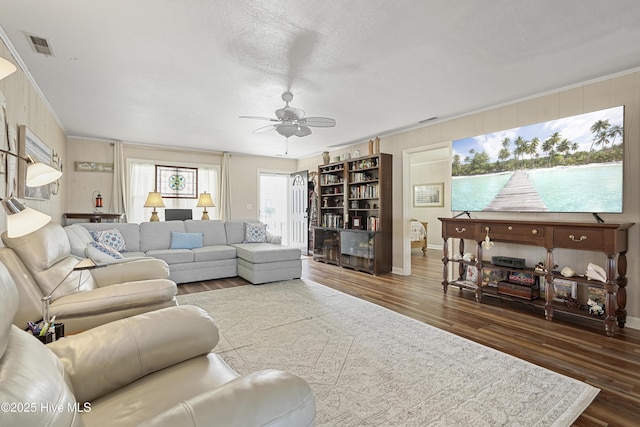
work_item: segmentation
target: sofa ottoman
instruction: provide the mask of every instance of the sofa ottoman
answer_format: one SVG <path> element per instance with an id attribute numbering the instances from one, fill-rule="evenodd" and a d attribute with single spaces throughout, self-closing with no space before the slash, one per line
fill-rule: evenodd
<path id="1" fill-rule="evenodd" d="M 301 257 L 301 249 L 283 246 L 270 243 L 238 243 L 230 245 L 236 249 L 238 261 L 238 275 L 254 284 L 259 284 L 283 280 L 287 280 L 301 277 L 302 268 Z"/>

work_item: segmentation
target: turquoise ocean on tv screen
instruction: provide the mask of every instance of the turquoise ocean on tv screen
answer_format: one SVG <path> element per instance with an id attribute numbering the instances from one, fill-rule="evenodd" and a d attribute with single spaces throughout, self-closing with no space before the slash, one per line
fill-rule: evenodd
<path id="1" fill-rule="evenodd" d="M 550 212 L 622 213 L 623 196 L 623 163 L 612 163 L 610 164 L 591 164 L 580 166 L 545 168 L 526 171 L 530 181 L 533 185 Z M 494 198 L 508 181 L 511 176 L 511 172 L 505 173 L 470 176 L 452 177 L 451 189 L 452 211 L 482 211 Z"/>

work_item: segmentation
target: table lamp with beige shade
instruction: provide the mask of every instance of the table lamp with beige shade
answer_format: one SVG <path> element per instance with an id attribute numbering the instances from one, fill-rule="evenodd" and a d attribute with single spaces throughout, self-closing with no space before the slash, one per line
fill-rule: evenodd
<path id="1" fill-rule="evenodd" d="M 164 208 L 165 206 L 164 202 L 160 193 L 153 191 L 149 193 L 147 199 L 143 207 L 152 207 L 153 209 L 151 217 L 149 222 L 158 222 L 159 218 L 157 213 L 156 208 L 160 207 Z"/>
<path id="2" fill-rule="evenodd" d="M 204 207 L 204 209 L 201 220 L 208 220 L 210 219 L 207 211 L 207 207 L 215 207 L 215 204 L 212 198 L 210 193 L 208 193 L 205 191 L 199 195 L 199 199 L 197 205 L 195 206 L 200 207 Z"/>

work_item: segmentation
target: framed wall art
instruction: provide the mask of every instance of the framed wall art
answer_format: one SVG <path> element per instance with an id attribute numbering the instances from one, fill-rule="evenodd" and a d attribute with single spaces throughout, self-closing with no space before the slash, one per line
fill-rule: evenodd
<path id="1" fill-rule="evenodd" d="M 19 195 L 18 188 L 18 158 L 11 155 L 6 155 L 6 195 L 7 197 Z M 18 153 L 16 131 L 12 126 L 7 128 L 8 137 L 9 151 L 13 153 Z"/>
<path id="2" fill-rule="evenodd" d="M 443 181 L 438 183 L 418 184 L 413 186 L 413 203 L 414 207 L 444 207 L 444 185 Z"/>
<path id="3" fill-rule="evenodd" d="M 21 157 L 31 156 L 35 161 L 51 166 L 52 162 L 52 149 L 47 145 L 24 125 L 20 125 L 18 131 L 19 145 L 18 152 Z M 45 200 L 50 199 L 51 193 L 51 184 L 47 184 L 39 187 L 26 187 L 26 172 L 28 165 L 25 161 L 18 161 L 18 193 L 19 197 L 31 199 L 38 199 Z"/>
<path id="4" fill-rule="evenodd" d="M 160 193 L 163 198 L 189 198 L 198 199 L 198 168 L 156 165 L 155 169 L 156 183 L 156 191 Z"/>

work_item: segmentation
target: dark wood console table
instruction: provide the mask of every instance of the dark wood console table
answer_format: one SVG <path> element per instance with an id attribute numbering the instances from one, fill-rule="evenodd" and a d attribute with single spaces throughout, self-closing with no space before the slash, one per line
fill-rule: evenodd
<path id="1" fill-rule="evenodd" d="M 95 212 L 91 213 L 64 213 L 65 221 L 69 219 L 80 219 L 89 220 L 89 222 L 100 223 L 104 220 L 109 221 L 120 221 L 124 217 L 124 213 L 110 213 Z"/>
<path id="2" fill-rule="evenodd" d="M 452 218 L 439 218 L 442 224 L 443 250 L 443 290 L 445 294 L 449 285 L 472 289 L 476 294 L 476 300 L 480 302 L 483 294 L 482 281 L 482 265 L 498 268 L 483 260 L 483 249 L 482 242 L 489 236 L 490 241 L 542 247 L 546 249 L 545 267 L 554 266 L 553 251 L 556 248 L 601 252 L 607 256 L 605 270 L 607 274 L 606 284 L 580 276 L 574 276 L 569 279 L 581 285 L 602 286 L 606 292 L 605 309 L 605 331 L 608 336 L 613 336 L 617 326 L 623 328 L 626 322 L 626 301 L 628 232 L 633 223 L 591 223 L 557 222 Z M 552 271 L 538 272 L 532 268 L 524 270 L 544 278 L 545 295 L 544 308 L 546 319 L 552 321 L 554 309 L 580 314 L 577 310 L 568 309 L 562 304 L 554 303 L 553 277 L 563 277 Z M 477 242 L 475 260 L 463 260 L 465 239 Z M 478 273 L 474 284 L 462 279 L 465 265 L 472 265 L 478 268 Z M 448 240 L 459 239 L 459 255 L 454 259 L 449 258 Z M 459 278 L 449 281 L 448 276 L 448 262 L 459 263 Z M 536 301 L 520 300 L 535 305 Z M 504 270 L 515 270 L 505 266 Z"/>

